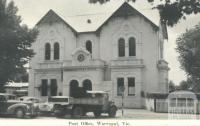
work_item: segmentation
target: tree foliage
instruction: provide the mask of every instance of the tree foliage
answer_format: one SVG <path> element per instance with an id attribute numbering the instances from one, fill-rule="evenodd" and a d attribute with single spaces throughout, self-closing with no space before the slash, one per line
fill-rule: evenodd
<path id="1" fill-rule="evenodd" d="M 195 27 L 191 29 L 186 31 L 187 32 L 183 34 L 176 40 L 177 44 L 177 48 L 176 49 L 179 54 L 179 59 L 181 66 L 182 69 L 187 73 L 188 77 L 192 79 L 195 82 L 200 82 L 200 22 L 199 24 L 195 26 Z"/>
<path id="2" fill-rule="evenodd" d="M 200 13 L 200 0 L 156 0 L 161 2 L 157 5 L 151 8 L 155 8 L 158 9 L 160 13 L 161 21 L 162 21 L 168 25 L 168 26 L 172 26 L 176 24 L 181 20 L 179 19 L 186 19 L 186 15 L 195 14 Z M 111 1 L 109 0 L 89 0 L 90 3 L 96 3 L 98 2 L 102 4 Z M 155 0 L 146 0 L 150 3 L 153 3 L 157 1 Z M 127 0 L 128 2 L 130 1 L 134 2 L 137 0 Z"/>
<path id="3" fill-rule="evenodd" d="M 177 88 L 180 90 L 187 90 L 192 91 L 198 93 L 199 93 L 200 89 L 199 83 L 198 80 L 195 79 L 191 77 L 187 78 L 186 82 L 185 80 L 180 82 L 179 86 Z"/>
<path id="4" fill-rule="evenodd" d="M 172 92 L 176 90 L 177 88 L 175 84 L 171 79 L 168 83 L 169 87 L 169 92 Z"/>
<path id="5" fill-rule="evenodd" d="M 30 49 L 32 43 L 34 42 L 37 35 L 37 31 L 34 29 L 30 29 L 25 25 L 21 25 L 21 18 L 17 13 L 18 10 L 13 1 L 9 2 L 8 4 L 6 0 L 0 0 L 0 92 L 2 92 L 4 88 L 3 87 L 6 82 L 11 81 L 14 79 L 15 74 L 25 71 L 24 64 L 26 64 L 29 60 L 34 54 L 33 50 Z"/>
<path id="6" fill-rule="evenodd" d="M 179 87 L 178 86 L 179 90 L 190 90 L 192 85 L 187 81 L 181 81 Z"/>

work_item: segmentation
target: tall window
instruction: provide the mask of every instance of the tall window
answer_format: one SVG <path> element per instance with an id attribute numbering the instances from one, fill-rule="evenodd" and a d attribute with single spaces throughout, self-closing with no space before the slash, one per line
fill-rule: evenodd
<path id="1" fill-rule="evenodd" d="M 125 55 L 125 40 L 122 38 L 121 37 L 118 41 L 118 56 L 120 57 L 124 57 Z"/>
<path id="2" fill-rule="evenodd" d="M 51 54 L 51 47 L 50 43 L 46 43 L 45 46 L 45 60 L 50 60 Z"/>
<path id="3" fill-rule="evenodd" d="M 41 96 L 47 96 L 48 94 L 48 80 L 46 79 L 42 79 L 41 90 Z"/>
<path id="4" fill-rule="evenodd" d="M 128 79 L 128 95 L 130 96 L 135 95 L 135 78 L 133 77 L 129 78 Z"/>
<path id="5" fill-rule="evenodd" d="M 131 37 L 130 39 L 129 37 L 129 56 L 136 56 L 136 45 L 135 38 Z"/>
<path id="6" fill-rule="evenodd" d="M 72 80 L 70 83 L 70 96 L 73 97 L 78 97 L 80 93 L 79 91 L 78 93 L 79 86 L 79 82 L 76 80 Z"/>
<path id="7" fill-rule="evenodd" d="M 55 79 L 51 79 L 50 92 L 51 96 L 56 96 L 57 94 L 57 80 Z"/>
<path id="8" fill-rule="evenodd" d="M 92 42 L 91 41 L 87 41 L 86 44 L 86 50 L 92 54 Z"/>
<path id="9" fill-rule="evenodd" d="M 122 95 L 124 86 L 124 78 L 117 78 L 117 95 L 120 96 Z"/>
<path id="10" fill-rule="evenodd" d="M 59 43 L 56 42 L 54 45 L 54 60 L 58 60 L 60 57 L 60 48 Z"/>
<path id="11" fill-rule="evenodd" d="M 90 90 L 92 90 L 92 82 L 89 80 L 87 79 L 83 81 L 83 88 L 85 91 Z"/>

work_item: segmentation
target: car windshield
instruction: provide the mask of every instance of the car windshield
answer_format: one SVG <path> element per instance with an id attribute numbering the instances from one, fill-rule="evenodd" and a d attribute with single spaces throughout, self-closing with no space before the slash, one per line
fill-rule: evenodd
<path id="1" fill-rule="evenodd" d="M 106 93 L 89 93 L 90 97 L 94 97 L 99 98 L 103 97 L 108 98 L 108 94 Z"/>
<path id="2" fill-rule="evenodd" d="M 18 100 L 23 101 L 31 102 L 38 103 L 40 102 L 40 100 L 36 98 L 28 97 L 22 97 L 18 98 Z"/>
<path id="3" fill-rule="evenodd" d="M 8 100 L 15 100 L 16 98 L 16 96 L 12 95 L 8 95 Z"/>
<path id="4" fill-rule="evenodd" d="M 68 102 L 69 101 L 68 98 L 49 98 L 48 101 L 51 102 Z"/>

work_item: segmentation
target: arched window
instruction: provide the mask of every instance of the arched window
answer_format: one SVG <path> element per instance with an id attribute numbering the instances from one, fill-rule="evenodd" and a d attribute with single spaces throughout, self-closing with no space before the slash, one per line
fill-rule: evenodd
<path id="1" fill-rule="evenodd" d="M 90 90 L 92 90 L 92 82 L 89 80 L 87 79 L 83 81 L 83 88 L 85 91 Z"/>
<path id="2" fill-rule="evenodd" d="M 136 45 L 135 38 L 131 37 L 130 39 L 129 37 L 129 56 L 136 56 Z"/>
<path id="3" fill-rule="evenodd" d="M 54 60 L 58 60 L 60 57 L 60 48 L 59 43 L 56 42 L 54 45 Z"/>
<path id="4" fill-rule="evenodd" d="M 78 89 L 79 87 L 79 82 L 77 80 L 74 80 L 70 81 L 70 96 L 73 97 L 78 97 L 79 95 Z"/>
<path id="5" fill-rule="evenodd" d="M 118 41 L 118 56 L 120 57 L 124 57 L 125 55 L 125 40 L 122 38 L 121 37 Z"/>
<path id="6" fill-rule="evenodd" d="M 45 46 L 45 60 L 50 60 L 51 54 L 51 47 L 50 43 L 46 43 Z"/>
<path id="7" fill-rule="evenodd" d="M 92 54 L 92 42 L 91 41 L 87 41 L 86 44 L 86 50 Z"/>

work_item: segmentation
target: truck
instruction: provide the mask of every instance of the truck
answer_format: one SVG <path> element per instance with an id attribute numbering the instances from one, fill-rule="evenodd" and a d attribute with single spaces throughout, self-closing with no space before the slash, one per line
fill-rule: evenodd
<path id="1" fill-rule="evenodd" d="M 100 117 L 102 113 L 107 113 L 109 117 L 114 117 L 116 116 L 117 108 L 113 101 L 109 101 L 109 96 L 107 92 L 101 91 L 87 91 L 87 93 L 85 97 L 79 98 L 75 98 L 67 96 L 53 96 L 48 99 L 49 104 L 53 104 L 52 112 L 58 117 L 63 117 L 61 116 L 69 115 L 73 118 L 80 118 L 85 115 L 89 112 L 93 112 L 94 116 L 96 117 Z"/>

